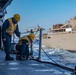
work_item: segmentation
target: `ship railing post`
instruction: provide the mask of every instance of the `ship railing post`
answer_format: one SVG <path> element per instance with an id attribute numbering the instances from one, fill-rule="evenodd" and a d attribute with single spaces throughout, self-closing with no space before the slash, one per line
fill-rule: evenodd
<path id="1" fill-rule="evenodd" d="M 41 53 L 42 41 L 42 28 L 40 28 L 39 40 L 39 54 L 37 60 L 40 61 L 41 59 Z"/>
<path id="2" fill-rule="evenodd" d="M 41 60 L 41 52 L 42 40 L 42 28 L 40 28 L 40 33 L 39 40 L 40 38 L 39 43 L 39 60 Z"/>

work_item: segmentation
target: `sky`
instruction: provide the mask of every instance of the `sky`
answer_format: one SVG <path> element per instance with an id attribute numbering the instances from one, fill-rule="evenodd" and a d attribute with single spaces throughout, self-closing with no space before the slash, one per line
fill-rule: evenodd
<path id="1" fill-rule="evenodd" d="M 7 12 L 6 16 L 5 14 L 5 19 L 11 17 L 15 14 L 18 13 L 16 14 L 20 14 L 21 18 L 20 22 L 18 23 L 20 31 L 22 32 L 26 31 L 26 29 L 32 28 L 36 28 L 38 24 L 40 27 L 46 28 L 44 29 L 53 28 L 51 27 L 55 24 L 61 24 L 59 23 L 63 24 L 67 21 L 74 17 L 76 14 L 76 0 L 13 0 L 11 4 L 11 5 L 6 8 Z"/>

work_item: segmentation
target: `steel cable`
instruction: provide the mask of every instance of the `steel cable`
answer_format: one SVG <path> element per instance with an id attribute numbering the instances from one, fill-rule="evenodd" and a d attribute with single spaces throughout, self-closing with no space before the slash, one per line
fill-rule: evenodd
<path id="1" fill-rule="evenodd" d="M 52 59 L 44 50 L 45 49 L 41 48 L 47 57 L 55 63 L 45 61 L 39 60 L 34 59 L 34 60 L 44 63 L 46 63 L 54 65 L 67 70 L 73 72 L 76 70 L 71 68 L 70 68 L 59 64 Z M 36 42 L 32 44 L 35 44 L 37 42 L 39 45 L 38 41 L 39 40 L 35 41 Z"/>

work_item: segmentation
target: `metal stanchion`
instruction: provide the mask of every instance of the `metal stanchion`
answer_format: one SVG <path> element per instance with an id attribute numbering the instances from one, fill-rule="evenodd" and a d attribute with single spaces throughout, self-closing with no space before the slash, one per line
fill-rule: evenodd
<path id="1" fill-rule="evenodd" d="M 37 59 L 37 60 L 41 60 L 41 52 L 42 40 L 42 28 L 40 28 L 40 31 L 39 40 L 40 38 L 39 43 L 39 55 Z"/>

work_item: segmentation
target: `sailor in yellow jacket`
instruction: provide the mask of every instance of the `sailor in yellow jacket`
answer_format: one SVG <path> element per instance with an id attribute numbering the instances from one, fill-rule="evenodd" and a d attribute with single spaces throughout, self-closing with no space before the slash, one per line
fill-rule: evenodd
<path id="1" fill-rule="evenodd" d="M 13 34 L 14 33 L 19 37 L 20 37 L 20 33 L 18 27 L 18 23 L 20 20 L 20 15 L 19 14 L 15 14 L 14 16 L 5 20 L 2 27 L 2 37 L 4 48 L 4 50 L 6 54 L 5 59 L 8 60 L 14 60 L 14 58 L 10 56 L 11 46 L 11 37 Z"/>
<path id="2" fill-rule="evenodd" d="M 30 34 L 26 36 L 22 36 L 24 37 L 20 38 L 18 44 L 16 46 L 17 52 L 18 50 L 18 54 L 19 56 L 15 59 L 19 60 L 22 60 L 26 55 L 26 58 L 24 59 L 28 60 L 29 56 L 29 44 L 30 46 L 33 40 L 34 40 L 35 36 L 33 33 Z"/>

